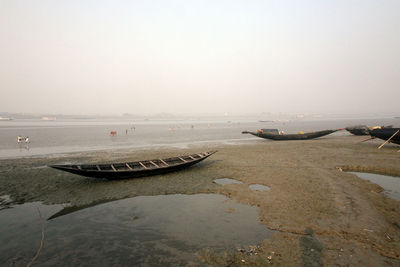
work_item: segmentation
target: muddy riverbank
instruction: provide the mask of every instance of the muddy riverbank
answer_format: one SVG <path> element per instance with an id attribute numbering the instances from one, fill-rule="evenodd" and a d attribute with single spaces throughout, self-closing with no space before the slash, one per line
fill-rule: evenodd
<path id="1" fill-rule="evenodd" d="M 220 193 L 240 203 L 257 206 L 259 210 L 259 220 L 269 228 L 278 231 L 259 246 L 244 248 L 234 254 L 216 254 L 206 250 L 199 253 L 202 260 L 212 265 L 225 265 L 229 263 L 265 265 L 271 263 L 279 265 L 306 265 L 312 263 L 317 265 L 364 266 L 400 266 L 400 203 L 381 194 L 382 188 L 342 170 L 367 171 L 400 176 L 400 154 L 397 146 L 389 144 L 378 151 L 379 141 L 360 143 L 363 138 L 355 136 L 334 136 L 309 141 L 277 142 L 259 139 L 236 145 L 197 145 L 184 149 L 168 148 L 134 151 L 104 151 L 15 159 L 0 160 L 0 195 L 9 195 L 13 203 L 40 201 L 47 204 L 58 204 L 69 203 L 74 206 L 81 207 L 129 197 L 174 194 Z M 116 181 L 94 180 L 51 169 L 46 165 L 58 163 L 68 163 L 128 161 L 167 157 L 206 151 L 218 149 L 216 154 L 203 162 L 183 171 L 146 178 Z M 231 178 L 242 182 L 242 184 L 218 185 L 212 181 L 220 178 Z M 270 187 L 269 191 L 251 191 L 249 184 L 260 184 Z"/>

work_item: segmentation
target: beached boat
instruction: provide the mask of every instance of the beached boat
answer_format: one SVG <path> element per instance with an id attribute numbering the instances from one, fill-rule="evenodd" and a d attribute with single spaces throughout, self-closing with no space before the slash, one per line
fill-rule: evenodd
<path id="1" fill-rule="evenodd" d="M 400 128 L 391 128 L 383 127 L 385 128 L 371 130 L 370 132 L 369 132 L 372 137 L 375 137 L 383 140 L 387 140 L 390 139 L 390 142 L 397 143 L 395 144 L 400 144 Z"/>
<path id="2" fill-rule="evenodd" d="M 147 176 L 156 175 L 183 169 L 199 162 L 207 158 L 218 151 L 210 151 L 189 155 L 176 157 L 161 159 L 146 160 L 142 161 L 107 164 L 90 164 L 74 165 L 76 164 L 68 165 L 50 165 L 50 167 L 72 173 L 88 177 L 111 179 L 123 179 Z"/>
<path id="3" fill-rule="evenodd" d="M 258 137 L 268 139 L 281 141 L 282 140 L 305 140 L 312 139 L 324 136 L 343 129 L 336 129 L 334 130 L 326 130 L 313 132 L 294 134 L 284 134 L 265 132 L 261 131 L 255 132 L 243 131 L 242 134 L 251 134 Z"/>
<path id="4" fill-rule="evenodd" d="M 369 127 L 365 125 L 356 125 L 354 126 L 349 126 L 345 128 L 346 130 L 354 135 L 360 136 L 369 135 L 369 131 L 370 131 Z"/>
<path id="5" fill-rule="evenodd" d="M 346 130 L 355 135 L 369 135 L 371 130 L 378 129 L 388 128 L 392 128 L 393 127 L 392 125 L 384 126 L 369 126 L 369 127 L 365 125 L 358 125 L 354 126 L 350 126 L 345 128 Z"/>

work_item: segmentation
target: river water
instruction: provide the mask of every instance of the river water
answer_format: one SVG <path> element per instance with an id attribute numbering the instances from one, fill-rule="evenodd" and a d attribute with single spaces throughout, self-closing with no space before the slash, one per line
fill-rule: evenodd
<path id="1" fill-rule="evenodd" d="M 399 120 L 391 118 L 383 118 L 381 119 L 368 119 L 352 120 L 340 119 L 302 121 L 304 120 L 268 122 L 259 122 L 255 119 L 239 120 L 230 121 L 221 119 L 199 120 L 141 121 L 121 120 L 102 120 L 98 119 L 88 120 L 58 120 L 54 121 L 24 120 L 0 121 L 0 158 L 11 158 L 74 152 L 110 149 L 148 148 L 166 146 L 185 147 L 190 144 L 194 144 L 206 142 L 223 143 L 235 143 L 257 138 L 240 133 L 245 130 L 254 131 L 261 128 L 275 128 L 290 133 L 342 128 L 347 126 L 359 124 L 374 125 L 381 125 L 400 124 Z M 17 136 L 29 137 L 30 143 L 17 144 Z M 332 135 L 349 135 L 345 130 Z M 110 136 L 111 131 L 117 131 L 116 136 Z"/>

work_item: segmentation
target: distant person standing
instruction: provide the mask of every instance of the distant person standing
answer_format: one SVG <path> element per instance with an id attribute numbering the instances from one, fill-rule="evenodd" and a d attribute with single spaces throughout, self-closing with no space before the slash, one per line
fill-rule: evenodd
<path id="1" fill-rule="evenodd" d="M 18 136 L 17 139 L 18 144 L 20 144 L 22 141 L 22 137 L 20 136 Z"/>

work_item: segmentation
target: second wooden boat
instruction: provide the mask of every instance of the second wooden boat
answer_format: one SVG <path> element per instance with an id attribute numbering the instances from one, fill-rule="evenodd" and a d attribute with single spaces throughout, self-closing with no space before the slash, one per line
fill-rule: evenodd
<path id="1" fill-rule="evenodd" d="M 344 129 L 336 129 L 334 130 L 326 130 L 313 132 L 294 134 L 281 134 L 266 132 L 261 131 L 257 132 L 255 132 L 243 131 L 242 134 L 251 134 L 258 137 L 268 139 L 280 141 L 285 140 L 305 140 L 312 139 L 324 136 L 335 132 Z"/>

